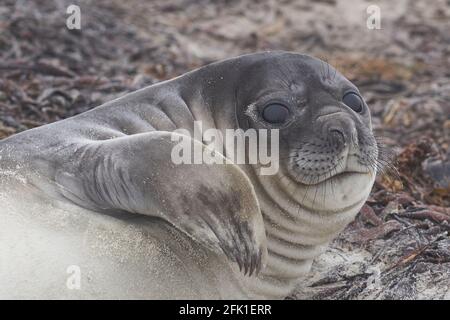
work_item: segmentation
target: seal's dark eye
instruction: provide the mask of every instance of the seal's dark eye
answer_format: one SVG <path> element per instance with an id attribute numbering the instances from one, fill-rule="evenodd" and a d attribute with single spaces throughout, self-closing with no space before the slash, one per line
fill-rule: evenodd
<path id="1" fill-rule="evenodd" d="M 356 112 L 361 112 L 363 109 L 363 103 L 362 99 L 359 95 L 354 92 L 347 92 L 343 97 L 343 102 L 353 110 Z"/>
<path id="2" fill-rule="evenodd" d="M 268 105 L 263 109 L 262 116 L 264 120 L 270 123 L 275 123 L 277 124 L 285 122 L 288 117 L 289 113 L 289 109 L 285 106 L 281 104 L 277 103 L 273 103 Z"/>

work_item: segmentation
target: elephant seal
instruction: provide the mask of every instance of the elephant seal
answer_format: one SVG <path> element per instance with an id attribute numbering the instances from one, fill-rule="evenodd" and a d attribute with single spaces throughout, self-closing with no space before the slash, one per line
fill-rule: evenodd
<path id="1" fill-rule="evenodd" d="M 325 250 L 328 244 L 355 216 L 369 195 L 377 171 L 378 147 L 373 135 L 369 109 L 355 86 L 332 67 L 320 60 L 306 55 L 286 52 L 266 52 L 246 55 L 208 65 L 171 80 L 159 83 L 129 94 L 74 117 L 16 134 L 0 142 L 1 172 L 0 196 L 2 205 L 0 209 L 0 298 L 283 298 L 291 292 L 301 276 L 309 270 L 313 259 Z M 260 164 L 174 164 L 171 158 L 178 129 L 194 132 L 194 123 L 200 121 L 206 127 L 224 131 L 231 128 L 277 131 L 279 135 L 278 171 L 271 175 L 259 175 Z M 208 148 L 204 142 L 192 137 L 192 145 Z M 223 154 L 215 155 L 226 159 L 231 150 L 225 148 Z"/>

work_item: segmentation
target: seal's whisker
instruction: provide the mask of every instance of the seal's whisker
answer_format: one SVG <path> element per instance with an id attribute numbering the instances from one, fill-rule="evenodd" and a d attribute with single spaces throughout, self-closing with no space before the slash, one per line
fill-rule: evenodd
<path id="1" fill-rule="evenodd" d="M 323 60 L 320 60 L 320 74 L 322 79 L 325 80 L 325 64 Z"/>
<path id="2" fill-rule="evenodd" d="M 335 65 L 334 69 L 334 73 L 332 81 L 334 82 L 336 78 L 337 72 L 337 68 Z"/>
<path id="3" fill-rule="evenodd" d="M 375 135 L 374 137 L 375 139 L 378 150 L 378 157 L 375 159 L 377 167 L 380 171 L 380 173 L 389 175 L 397 179 L 400 179 L 399 173 L 396 167 L 395 162 L 395 154 L 392 149 L 387 147 L 384 141 L 384 137 Z"/>

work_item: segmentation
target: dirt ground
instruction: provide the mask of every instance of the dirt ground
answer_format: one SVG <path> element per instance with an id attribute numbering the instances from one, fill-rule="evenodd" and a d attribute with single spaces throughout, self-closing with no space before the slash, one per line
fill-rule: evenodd
<path id="1" fill-rule="evenodd" d="M 122 1 L 2 0 L 0 7 L 0 139 L 15 133 L 77 114 L 126 93 L 219 59 L 256 51 L 280 49 L 315 55 L 331 63 L 359 87 L 371 109 L 376 134 L 383 138 L 385 147 L 397 169 L 380 174 L 370 198 L 355 221 L 331 245 L 329 250 L 315 262 L 312 273 L 302 281 L 292 298 L 311 299 L 450 299 L 450 110 L 450 1 L 326 0 L 315 1 L 157 0 L 152 1 L 136 0 Z M 81 7 L 81 30 L 66 29 L 66 8 L 71 3 Z M 381 29 L 367 29 L 368 5 L 378 5 L 381 11 Z"/>

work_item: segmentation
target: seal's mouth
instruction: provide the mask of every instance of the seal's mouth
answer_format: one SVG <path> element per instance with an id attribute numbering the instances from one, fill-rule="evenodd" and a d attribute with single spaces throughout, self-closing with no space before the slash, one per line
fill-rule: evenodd
<path id="1" fill-rule="evenodd" d="M 344 171 L 332 176 L 324 181 L 328 181 L 333 180 L 333 181 L 338 180 L 353 179 L 354 177 L 361 176 L 366 176 L 371 174 L 371 171 L 367 170 L 368 171 Z"/>
<path id="2" fill-rule="evenodd" d="M 340 158 L 340 161 L 336 161 L 333 165 L 317 167 L 305 166 L 298 166 L 295 162 L 291 162 L 288 166 L 289 175 L 296 181 L 301 184 L 309 186 L 316 185 L 326 182 L 334 183 L 336 181 L 341 182 L 348 179 L 352 179 L 359 176 L 374 174 L 374 170 L 371 166 L 360 163 L 359 158 L 357 154 L 349 154 Z"/>
<path id="3" fill-rule="evenodd" d="M 336 174 L 330 175 L 323 177 L 318 176 L 316 177 L 310 177 L 309 179 L 305 178 L 295 177 L 295 180 L 299 183 L 308 186 L 316 186 L 325 183 L 329 183 L 341 182 L 341 181 L 354 179 L 356 177 L 368 176 L 372 174 L 372 172 L 368 170 L 363 172 L 361 171 L 343 171 Z"/>

